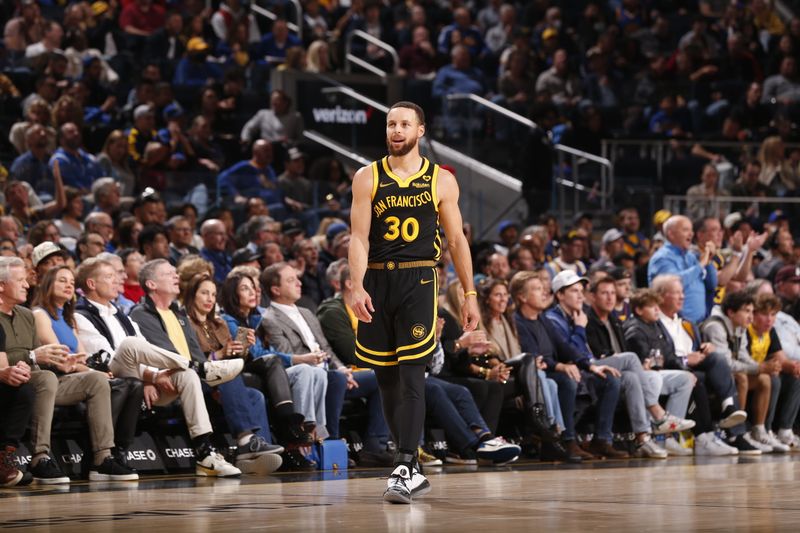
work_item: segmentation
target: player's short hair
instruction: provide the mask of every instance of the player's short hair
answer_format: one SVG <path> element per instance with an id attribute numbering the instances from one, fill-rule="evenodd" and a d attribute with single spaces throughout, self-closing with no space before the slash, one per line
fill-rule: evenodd
<path id="1" fill-rule="evenodd" d="M 423 109 L 418 105 L 412 102 L 408 101 L 400 101 L 391 106 L 390 111 L 396 108 L 405 108 L 410 109 L 414 111 L 417 117 L 418 121 L 420 125 L 425 125 L 425 115 Z"/>

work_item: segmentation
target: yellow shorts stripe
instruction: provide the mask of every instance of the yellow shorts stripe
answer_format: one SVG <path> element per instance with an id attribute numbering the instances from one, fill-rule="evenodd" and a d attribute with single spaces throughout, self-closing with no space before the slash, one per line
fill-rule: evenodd
<path id="1" fill-rule="evenodd" d="M 387 361 L 377 361 L 366 357 L 361 354 L 356 350 L 355 356 L 359 359 L 367 363 L 378 366 L 395 366 L 399 363 L 397 360 Z"/>
<path id="2" fill-rule="evenodd" d="M 394 351 L 384 352 L 376 351 L 369 349 L 361 345 L 360 343 L 356 338 L 356 345 L 358 349 L 368 354 L 376 356 L 391 356 L 397 353 Z"/>
<path id="3" fill-rule="evenodd" d="M 421 353 L 414 355 L 409 355 L 398 357 L 398 361 L 403 361 L 416 359 L 421 358 L 427 355 L 433 351 L 436 347 L 438 343 L 434 343 L 426 350 Z"/>

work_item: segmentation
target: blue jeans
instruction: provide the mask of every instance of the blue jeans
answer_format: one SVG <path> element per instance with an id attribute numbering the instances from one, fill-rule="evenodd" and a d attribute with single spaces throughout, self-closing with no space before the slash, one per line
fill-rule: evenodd
<path id="1" fill-rule="evenodd" d="M 353 376 L 358 385 L 355 389 L 347 390 L 347 380 L 344 374 L 333 370 L 328 370 L 328 384 L 326 396 L 327 427 L 331 439 L 340 439 L 339 422 L 345 399 L 367 398 L 368 420 L 367 429 L 364 441 L 364 450 L 371 452 L 378 452 L 385 451 L 389 432 L 383 413 L 377 379 L 373 371 L 359 371 L 353 372 Z"/>
<path id="2" fill-rule="evenodd" d="M 558 385 L 555 380 L 548 378 L 546 374 L 543 370 L 538 370 L 538 376 L 541 386 L 541 390 L 544 400 L 547 415 L 551 422 L 556 424 L 562 430 L 565 428 L 565 424 L 559 401 L 558 392 Z"/>
<path id="3" fill-rule="evenodd" d="M 272 443 L 264 396 L 260 391 L 246 386 L 241 376 L 237 376 L 236 378 L 226 383 L 220 385 L 216 388 L 220 393 L 223 412 L 230 431 L 235 437 L 246 432 L 251 432 L 262 437 L 268 442 Z"/>
<path id="4" fill-rule="evenodd" d="M 478 442 L 480 434 L 489 433 L 487 425 L 481 416 L 477 407 L 469 391 L 466 387 L 444 381 L 438 378 L 429 376 L 426 380 L 425 388 L 426 400 L 426 410 L 431 422 L 441 427 L 458 452 L 474 447 Z M 481 430 L 479 435 L 474 429 Z"/>
<path id="5" fill-rule="evenodd" d="M 597 398 L 596 402 L 596 415 L 595 430 L 596 438 L 611 442 L 613 437 L 612 430 L 614 415 L 620 392 L 620 382 L 619 378 L 608 376 L 604 379 L 598 376 L 590 375 L 586 372 L 582 372 L 582 380 L 587 380 L 590 387 L 594 392 Z M 547 377 L 557 382 L 559 401 L 565 425 L 563 435 L 564 440 L 575 440 L 575 418 L 576 398 L 579 384 L 562 372 L 550 372 Z"/>
<path id="6" fill-rule="evenodd" d="M 707 389 L 717 396 L 721 402 L 728 398 L 733 398 L 734 409 L 740 409 L 740 404 L 734 380 L 732 376 L 731 369 L 724 355 L 717 352 L 713 352 L 697 365 L 690 368 L 700 382 L 701 380 Z M 727 430 L 727 433 L 734 436 L 743 435 L 746 431 L 746 427 L 744 423 Z"/>

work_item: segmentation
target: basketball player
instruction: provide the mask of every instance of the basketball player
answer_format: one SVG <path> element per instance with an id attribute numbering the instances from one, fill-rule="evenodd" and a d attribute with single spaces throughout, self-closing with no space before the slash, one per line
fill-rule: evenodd
<path id="1" fill-rule="evenodd" d="M 415 454 L 424 426 L 425 402 L 424 393 L 425 369 L 436 346 L 436 330 L 438 285 L 436 264 L 441 255 L 440 221 L 445 233 L 458 276 L 465 291 L 465 302 L 462 308 L 464 331 L 472 331 L 480 319 L 473 279 L 470 251 L 462 229 L 462 219 L 458 205 L 459 191 L 455 175 L 420 156 L 418 142 L 425 132 L 424 111 L 412 102 L 397 102 L 388 112 L 386 125 L 388 156 L 358 170 L 354 177 L 351 216 L 352 232 L 349 259 L 353 287 L 350 304 L 359 322 L 357 328 L 356 356 L 362 364 L 375 370 L 381 392 L 384 414 L 398 448 L 394 469 L 389 478 L 384 500 L 395 503 L 410 503 L 413 496 L 420 496 L 430 490 L 430 485 L 420 470 Z"/>

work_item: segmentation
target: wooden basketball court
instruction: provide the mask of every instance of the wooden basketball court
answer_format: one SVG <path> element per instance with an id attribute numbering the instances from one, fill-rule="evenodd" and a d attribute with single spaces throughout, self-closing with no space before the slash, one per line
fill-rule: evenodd
<path id="1" fill-rule="evenodd" d="M 491 531 L 590 531 L 800 531 L 800 454 L 754 458 L 733 458 L 608 461 L 576 466 L 529 463 L 505 468 L 448 467 L 426 470 L 434 490 L 410 506 L 386 504 L 380 499 L 385 483 L 380 471 L 360 470 L 343 473 L 281 474 L 263 478 L 247 476 L 239 480 L 218 480 L 190 477 L 148 478 L 132 483 L 75 483 L 67 487 L 33 487 L 0 490 L 0 530 L 49 531 L 230 532 L 258 530 L 332 532 Z"/>

